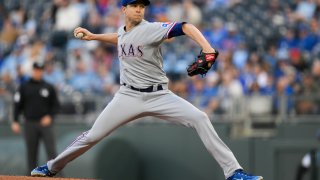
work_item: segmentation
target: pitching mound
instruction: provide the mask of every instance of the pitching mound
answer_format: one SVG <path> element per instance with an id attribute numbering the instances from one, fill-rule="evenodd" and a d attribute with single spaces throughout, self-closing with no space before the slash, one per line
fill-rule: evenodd
<path id="1" fill-rule="evenodd" d="M 43 177 L 38 177 L 22 176 L 4 176 L 0 175 L 0 180 L 90 180 L 88 179 L 69 178 L 60 178 L 56 177 L 58 178 L 52 177 L 53 178 Z M 92 178 L 91 180 L 93 180 Z"/>

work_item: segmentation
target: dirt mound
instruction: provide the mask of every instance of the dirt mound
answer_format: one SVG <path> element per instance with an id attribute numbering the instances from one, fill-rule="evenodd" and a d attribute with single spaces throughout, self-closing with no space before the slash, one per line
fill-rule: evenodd
<path id="1" fill-rule="evenodd" d="M 88 180 L 90 179 L 86 179 L 72 178 L 68 178 L 54 177 L 50 178 L 46 177 L 38 177 L 22 176 L 8 176 L 0 175 L 0 180 Z M 92 179 L 89 180 L 93 180 L 94 179 Z"/>

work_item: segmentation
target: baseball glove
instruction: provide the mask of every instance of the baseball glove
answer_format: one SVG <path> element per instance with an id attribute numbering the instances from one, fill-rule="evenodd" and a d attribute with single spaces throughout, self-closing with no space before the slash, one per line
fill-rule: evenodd
<path id="1" fill-rule="evenodd" d="M 214 63 L 219 54 L 219 53 L 216 49 L 215 52 L 211 53 L 204 53 L 201 51 L 196 60 L 196 61 L 189 65 L 188 69 L 187 67 L 187 72 L 189 76 L 192 76 L 200 74 L 201 76 L 206 75 L 206 74 L 210 69 Z"/>

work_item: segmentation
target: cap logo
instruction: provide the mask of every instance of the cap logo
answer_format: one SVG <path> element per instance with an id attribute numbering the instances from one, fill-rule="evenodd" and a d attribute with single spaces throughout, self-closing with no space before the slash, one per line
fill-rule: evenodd
<path id="1" fill-rule="evenodd" d="M 162 23 L 162 25 L 161 26 L 165 28 L 169 26 L 168 25 L 171 23 L 169 22 L 165 22 L 167 23 Z"/>

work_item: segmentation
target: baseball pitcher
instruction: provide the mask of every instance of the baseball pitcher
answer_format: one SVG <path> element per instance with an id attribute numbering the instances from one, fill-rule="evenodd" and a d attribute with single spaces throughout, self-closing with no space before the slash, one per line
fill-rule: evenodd
<path id="1" fill-rule="evenodd" d="M 205 146 L 221 167 L 227 180 L 262 180 L 262 176 L 255 176 L 245 173 L 232 152 L 218 136 L 207 115 L 185 100 L 172 93 L 168 88 L 168 79 L 163 69 L 163 59 L 160 46 L 166 39 L 179 36 L 185 35 L 193 40 L 203 49 L 194 63 L 190 65 L 187 71 L 189 76 L 206 74 L 216 60 L 219 52 L 212 47 L 197 28 L 191 24 L 178 22 L 163 23 L 159 22 L 149 22 L 144 19 L 145 8 L 150 4 L 149 0 L 122 0 L 122 6 L 121 8 L 125 18 L 125 25 L 121 26 L 117 33 L 101 34 L 94 34 L 83 28 L 79 27 L 74 30 L 75 36 L 84 40 L 96 40 L 117 45 L 120 64 L 120 82 L 121 86 L 110 103 L 105 108 L 98 117 L 90 130 L 77 137 L 75 141 L 60 154 L 56 158 L 49 161 L 44 165 L 36 168 L 31 172 L 31 176 L 53 176 L 64 168 L 68 163 L 88 150 L 113 131 L 122 125 L 138 118 L 148 116 L 152 116 L 189 127 L 194 128 L 197 132 Z M 119 112 L 119 107 L 127 110 Z"/>

